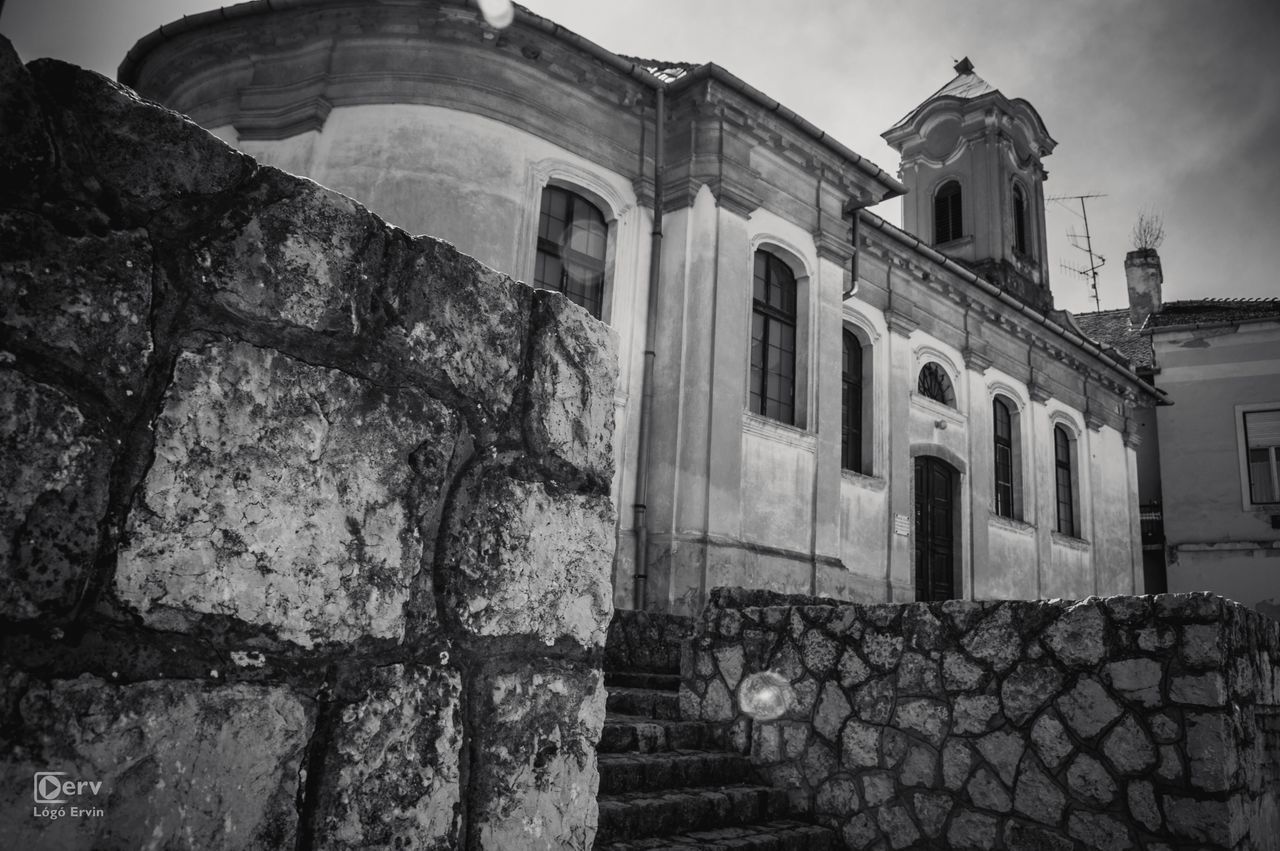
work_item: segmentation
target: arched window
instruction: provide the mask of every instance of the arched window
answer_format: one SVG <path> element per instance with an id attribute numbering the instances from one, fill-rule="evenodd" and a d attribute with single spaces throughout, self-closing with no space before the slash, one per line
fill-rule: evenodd
<path id="1" fill-rule="evenodd" d="M 560 187 L 547 186 L 542 191 L 534 282 L 538 286 L 563 292 L 570 300 L 586 309 L 598 319 L 602 313 L 607 233 L 605 218 L 598 208 L 581 196 Z"/>
<path id="2" fill-rule="evenodd" d="M 919 373 L 917 391 L 922 396 L 951 407 L 955 406 L 955 395 L 951 381 L 945 371 L 938 363 L 930 361 L 923 366 Z"/>
<path id="3" fill-rule="evenodd" d="M 863 350 L 860 340 L 847 328 L 843 333 L 842 379 L 842 468 L 859 472 L 865 472 L 863 464 L 863 374 Z"/>
<path id="4" fill-rule="evenodd" d="M 1015 518 L 1014 492 L 1014 440 L 1013 417 L 1008 402 L 997 396 L 993 401 L 995 511 L 998 516 L 1009 518 Z"/>
<path id="5" fill-rule="evenodd" d="M 1016 252 L 1024 255 L 1028 253 L 1027 230 L 1027 205 L 1025 195 L 1020 185 L 1015 183 L 1012 190 L 1014 225 L 1014 247 Z"/>
<path id="6" fill-rule="evenodd" d="M 795 403 L 797 328 L 797 286 L 795 276 L 790 267 L 778 257 L 764 250 L 757 250 L 754 259 L 753 301 L 750 388 L 750 409 L 755 413 L 789 424 L 795 424 Z"/>
<path id="7" fill-rule="evenodd" d="M 940 244 L 958 239 L 964 235 L 961 207 L 961 187 L 958 181 L 952 180 L 944 184 L 937 192 L 934 199 L 934 244 Z"/>
<path id="8" fill-rule="evenodd" d="M 1054 431 L 1055 472 L 1057 515 L 1057 530 L 1060 534 L 1077 536 L 1074 506 L 1075 502 L 1075 483 L 1074 478 L 1072 437 L 1064 425 L 1056 425 Z"/>

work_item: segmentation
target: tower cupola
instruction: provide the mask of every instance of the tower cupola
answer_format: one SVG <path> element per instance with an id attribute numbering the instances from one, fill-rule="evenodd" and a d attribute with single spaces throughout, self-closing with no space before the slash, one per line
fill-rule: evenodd
<path id="1" fill-rule="evenodd" d="M 954 66 L 956 76 L 881 135 L 901 156 L 900 178 L 909 192 L 903 200 L 903 229 L 1036 308 L 1046 310 L 1052 307 L 1046 252 L 1044 182 L 1048 177 L 1041 161 L 1057 146 L 1035 109 L 1024 99 L 1010 99 L 979 76 L 967 56 Z"/>

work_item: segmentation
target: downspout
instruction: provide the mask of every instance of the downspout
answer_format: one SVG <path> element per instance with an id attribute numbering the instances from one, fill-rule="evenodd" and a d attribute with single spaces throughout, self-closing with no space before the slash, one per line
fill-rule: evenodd
<path id="1" fill-rule="evenodd" d="M 654 206 L 652 224 L 645 339 L 643 363 L 635 495 L 633 506 L 635 539 L 633 608 L 643 611 L 647 604 L 648 542 L 647 502 L 650 450 L 650 433 L 653 404 L 653 366 L 656 355 L 656 332 L 662 237 L 663 204 L 664 132 L 665 94 L 663 85 L 655 87 Z"/>

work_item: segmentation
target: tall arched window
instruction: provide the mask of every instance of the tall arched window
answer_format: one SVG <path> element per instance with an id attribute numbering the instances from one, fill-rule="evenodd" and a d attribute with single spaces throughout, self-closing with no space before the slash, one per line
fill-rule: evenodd
<path id="1" fill-rule="evenodd" d="M 1074 507 L 1075 488 L 1072 452 L 1072 438 L 1064 425 L 1056 425 L 1054 431 L 1056 499 L 1057 509 L 1057 530 L 1060 534 L 1077 536 Z"/>
<path id="2" fill-rule="evenodd" d="M 598 319 L 602 313 L 607 232 L 604 216 L 598 208 L 581 196 L 560 187 L 546 186 L 542 193 L 534 280 L 535 285 L 563 292 L 570 300 L 586 309 Z"/>
<path id="3" fill-rule="evenodd" d="M 961 207 L 962 196 L 959 181 L 951 180 L 940 187 L 934 198 L 934 243 L 939 244 L 958 239 L 964 235 Z"/>
<path id="4" fill-rule="evenodd" d="M 921 368 L 918 378 L 917 392 L 927 398 L 951 407 L 955 407 L 955 395 L 952 383 L 946 372 L 938 363 L 930 361 Z"/>
<path id="5" fill-rule="evenodd" d="M 998 517 L 1015 518 L 1014 491 L 1014 468 L 1013 417 L 1008 404 L 1002 398 L 998 397 L 993 400 L 995 510 Z"/>
<path id="6" fill-rule="evenodd" d="M 797 283 L 791 268 L 778 257 L 764 250 L 757 250 L 754 259 L 753 303 L 750 390 L 750 410 L 756 413 L 789 424 L 795 423 L 795 402 L 797 331 Z"/>
<path id="7" fill-rule="evenodd" d="M 1027 228 L 1027 205 L 1025 195 L 1020 185 L 1015 183 L 1012 190 L 1014 225 L 1014 247 L 1017 252 L 1024 255 L 1028 253 Z"/>
<path id="8" fill-rule="evenodd" d="M 852 332 L 846 329 L 843 334 L 842 379 L 842 468 L 864 473 L 863 460 L 863 352 L 861 342 Z"/>

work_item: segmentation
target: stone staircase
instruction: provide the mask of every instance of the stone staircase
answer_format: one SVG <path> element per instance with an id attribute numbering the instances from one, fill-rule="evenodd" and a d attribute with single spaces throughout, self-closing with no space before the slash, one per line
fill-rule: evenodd
<path id="1" fill-rule="evenodd" d="M 747 756 L 718 747 L 705 723 L 679 718 L 679 640 L 689 633 L 690 620 L 665 614 L 617 612 L 606 652 L 607 715 L 598 750 L 600 776 L 597 851 L 679 851 L 723 849 L 762 851 L 831 851 L 841 848 L 834 833 L 792 812 L 786 790 L 762 784 Z"/>

